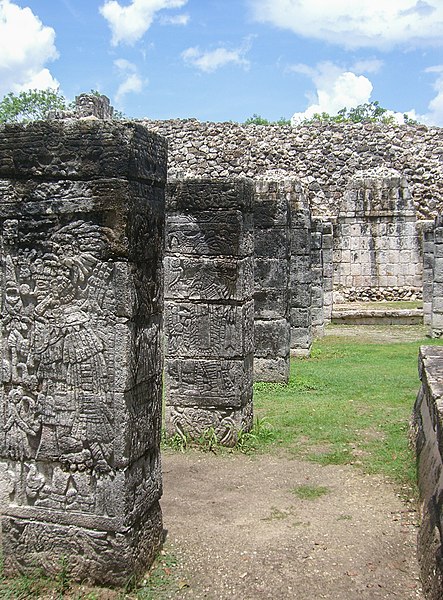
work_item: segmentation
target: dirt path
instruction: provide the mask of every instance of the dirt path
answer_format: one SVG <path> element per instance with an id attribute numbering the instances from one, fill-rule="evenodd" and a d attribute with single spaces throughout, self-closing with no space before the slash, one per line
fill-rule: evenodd
<path id="1" fill-rule="evenodd" d="M 174 454 L 166 452 L 164 456 L 164 494 L 162 502 L 165 527 L 168 531 L 166 548 L 179 558 L 179 577 L 188 584 L 178 595 L 182 598 L 220 600 L 237 599 L 241 600 L 284 599 L 310 600 L 325 599 L 343 600 L 388 598 L 406 600 L 422 598 L 415 555 L 416 534 L 415 515 L 408 504 L 403 504 L 391 485 L 379 477 L 363 475 L 351 466 L 323 466 L 270 455 L 251 457 L 241 455 L 217 456 L 198 453 Z M 326 488 L 324 495 L 315 499 L 299 499 L 293 490 L 301 485 Z"/>

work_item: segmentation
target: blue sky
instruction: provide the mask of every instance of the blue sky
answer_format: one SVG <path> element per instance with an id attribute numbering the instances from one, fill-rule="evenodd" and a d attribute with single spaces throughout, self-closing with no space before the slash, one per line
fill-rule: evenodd
<path id="1" fill-rule="evenodd" d="M 58 87 L 69 100 L 80 92 L 96 89 L 110 97 L 113 104 L 129 116 L 161 119 L 194 117 L 202 120 L 225 121 L 243 121 L 255 113 L 272 120 L 295 115 L 295 120 L 322 110 L 334 114 L 344 106 L 349 107 L 374 100 L 398 113 L 408 112 L 427 124 L 443 126 L 443 0 L 0 0 L 0 95 L 30 88 Z"/>

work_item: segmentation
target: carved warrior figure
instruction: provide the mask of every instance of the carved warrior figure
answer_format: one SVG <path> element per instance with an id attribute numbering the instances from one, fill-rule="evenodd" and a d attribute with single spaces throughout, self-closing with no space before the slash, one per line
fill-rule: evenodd
<path id="1" fill-rule="evenodd" d="M 112 472 L 113 402 L 106 350 L 112 341 L 112 325 L 110 316 L 114 298 L 110 282 L 113 272 L 112 264 L 99 259 L 109 231 L 93 224 L 79 221 L 57 228 L 32 250 L 17 244 L 16 233 L 19 223 L 6 221 L 3 230 L 5 261 L 5 288 L 3 330 L 3 376 L 4 389 L 3 408 L 4 454 L 14 460 L 34 459 L 38 461 L 57 460 L 72 472 L 91 468 L 96 475 Z M 26 487 L 28 498 L 39 499 L 42 495 L 44 476 L 31 462 L 26 471 Z"/>

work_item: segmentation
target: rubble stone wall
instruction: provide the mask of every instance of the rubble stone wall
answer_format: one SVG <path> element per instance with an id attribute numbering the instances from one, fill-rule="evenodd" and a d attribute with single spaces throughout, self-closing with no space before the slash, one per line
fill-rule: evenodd
<path id="1" fill-rule="evenodd" d="M 169 173 L 173 176 L 202 176 L 207 177 L 236 176 L 257 177 L 280 174 L 287 177 L 298 178 L 307 189 L 309 205 L 315 216 L 337 215 L 348 183 L 357 171 L 379 167 L 394 169 L 407 179 L 418 220 L 433 218 L 443 210 L 443 129 L 423 126 L 364 124 L 322 124 L 294 127 L 243 125 L 232 123 L 214 123 L 189 120 L 142 121 L 151 129 L 166 137 L 169 142 Z"/>

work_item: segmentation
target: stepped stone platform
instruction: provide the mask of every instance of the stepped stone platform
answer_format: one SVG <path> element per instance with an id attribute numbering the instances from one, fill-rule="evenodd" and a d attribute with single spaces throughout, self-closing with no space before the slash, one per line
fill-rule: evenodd
<path id="1" fill-rule="evenodd" d="M 415 325 L 423 323 L 423 308 L 412 307 L 410 308 L 392 308 L 392 302 L 385 308 L 382 303 L 373 303 L 369 304 L 361 303 L 347 303 L 334 305 L 330 321 L 334 324 L 357 325 Z"/>

